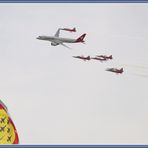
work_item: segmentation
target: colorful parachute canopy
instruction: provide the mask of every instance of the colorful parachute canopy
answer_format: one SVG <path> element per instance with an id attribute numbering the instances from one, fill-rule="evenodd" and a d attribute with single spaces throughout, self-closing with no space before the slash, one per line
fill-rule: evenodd
<path id="1" fill-rule="evenodd" d="M 0 101 L 0 144 L 18 144 L 19 142 L 19 140 L 17 132 L 14 124 L 12 120 L 9 115 L 8 111 L 5 105 Z"/>

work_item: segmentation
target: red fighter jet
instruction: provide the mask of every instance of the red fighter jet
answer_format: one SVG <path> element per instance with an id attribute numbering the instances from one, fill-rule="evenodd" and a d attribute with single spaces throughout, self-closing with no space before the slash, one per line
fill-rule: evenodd
<path id="1" fill-rule="evenodd" d="M 83 56 L 73 56 L 73 58 L 76 58 L 84 60 L 84 61 L 88 60 L 89 61 L 91 59 L 90 56 L 85 57 Z"/>
<path id="2" fill-rule="evenodd" d="M 113 72 L 117 74 L 122 74 L 123 72 L 123 68 L 119 69 L 115 68 L 107 68 L 106 71 Z"/>
<path id="3" fill-rule="evenodd" d="M 113 59 L 112 55 L 108 56 L 104 55 L 98 55 L 95 57 L 100 57 L 106 59 Z"/>
<path id="4" fill-rule="evenodd" d="M 107 60 L 106 58 L 97 57 L 93 57 L 90 59 L 98 60 L 102 62 L 104 61 L 108 61 Z"/>
<path id="5" fill-rule="evenodd" d="M 60 30 L 63 30 L 71 32 L 76 32 L 76 28 L 71 29 L 67 28 L 64 28 Z"/>

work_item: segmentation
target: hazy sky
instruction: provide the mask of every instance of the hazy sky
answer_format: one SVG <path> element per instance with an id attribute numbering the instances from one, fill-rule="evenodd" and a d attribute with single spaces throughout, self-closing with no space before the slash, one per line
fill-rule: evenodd
<path id="1" fill-rule="evenodd" d="M 15 4 L 0 4 L 0 72 L 0 93 L 1 99 L 7 106 L 18 131 L 21 144 L 148 144 L 148 4 L 105 4 L 101 3 L 95 4 Z M 35 38 L 40 35 L 54 35 L 59 27 L 67 27 L 71 28 L 76 27 L 77 33 L 61 32 L 60 36 L 72 38 L 76 38 L 85 33 L 87 34 L 85 40 L 87 44 L 66 44 L 73 49 L 68 49 L 62 46 L 51 46 L 50 42 L 38 40 Z M 81 55 L 86 55 L 94 56 L 97 54 L 113 55 L 113 61 L 101 62 L 93 60 L 86 62 L 72 58 L 72 56 Z M 109 67 L 124 68 L 124 72 L 121 76 L 104 70 Z"/>

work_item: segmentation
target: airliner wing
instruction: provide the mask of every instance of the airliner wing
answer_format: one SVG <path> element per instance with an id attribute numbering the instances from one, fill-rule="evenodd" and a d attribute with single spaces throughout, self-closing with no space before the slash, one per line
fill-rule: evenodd
<path id="1" fill-rule="evenodd" d="M 66 45 L 62 43 L 59 43 L 62 45 L 67 48 L 72 49 Z"/>
<path id="2" fill-rule="evenodd" d="M 53 42 L 61 45 L 67 48 L 72 49 L 66 45 L 61 41 L 60 40 L 57 40 Z"/>
<path id="3" fill-rule="evenodd" d="M 55 37 L 59 37 L 60 31 L 62 29 L 59 28 L 55 34 Z"/>

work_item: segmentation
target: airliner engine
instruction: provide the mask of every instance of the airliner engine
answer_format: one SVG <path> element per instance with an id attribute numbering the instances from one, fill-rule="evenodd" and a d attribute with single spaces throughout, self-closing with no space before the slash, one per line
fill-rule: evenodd
<path id="1" fill-rule="evenodd" d="M 59 43 L 51 42 L 52 47 L 53 46 L 55 46 L 59 45 Z"/>

